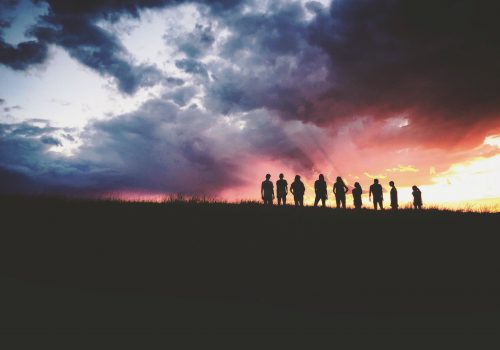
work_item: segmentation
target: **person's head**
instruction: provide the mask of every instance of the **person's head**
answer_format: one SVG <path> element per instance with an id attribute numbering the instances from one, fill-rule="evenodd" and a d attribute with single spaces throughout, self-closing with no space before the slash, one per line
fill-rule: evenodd
<path id="1" fill-rule="evenodd" d="M 280 175 L 279 173 L 279 178 L 282 179 L 284 178 L 284 176 L 282 172 Z"/>
<path id="2" fill-rule="evenodd" d="M 377 184 L 379 183 L 379 180 L 378 179 L 374 179 L 374 183 Z"/>
<path id="3" fill-rule="evenodd" d="M 267 179 L 265 180 L 269 180 L 271 177 L 271 175 L 270 174 L 266 174 L 265 178 Z"/>
<path id="4" fill-rule="evenodd" d="M 362 187 L 360 185 L 359 182 L 355 182 L 354 187 L 359 189 L 360 188 Z"/>
<path id="5" fill-rule="evenodd" d="M 339 175 L 336 179 L 337 182 L 342 182 L 342 179 Z"/>
<path id="6" fill-rule="evenodd" d="M 413 184 L 412 189 L 414 191 L 418 190 L 418 188 L 415 184 L 414 186 Z"/>
<path id="7" fill-rule="evenodd" d="M 394 187 L 395 183 L 394 185 L 394 181 L 390 181 L 389 184 L 391 187 Z"/>
<path id="8" fill-rule="evenodd" d="M 319 180 L 324 181 L 324 175 L 322 174 L 319 175 Z"/>
<path id="9" fill-rule="evenodd" d="M 301 178 L 300 175 L 296 175 L 295 177 L 295 181 L 300 181 Z"/>

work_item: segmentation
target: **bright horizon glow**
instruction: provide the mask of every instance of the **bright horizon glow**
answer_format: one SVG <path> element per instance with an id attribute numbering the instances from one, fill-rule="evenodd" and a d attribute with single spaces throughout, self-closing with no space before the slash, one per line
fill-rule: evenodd
<path id="1" fill-rule="evenodd" d="M 453 210 L 464 210 L 494 212 L 500 212 L 500 192 L 498 186 L 498 179 L 500 179 L 500 154 L 490 158 L 481 158 L 452 165 L 448 171 L 438 174 L 432 178 L 434 184 L 418 186 L 422 192 L 424 208 L 435 208 Z M 175 198 L 179 194 L 157 194 L 134 192 L 122 192 L 103 196 L 107 197 L 133 201 L 138 200 L 161 202 L 168 198 Z M 236 193 L 232 192 L 225 198 L 214 197 L 215 200 L 225 200 L 231 203 L 237 203 L 241 201 L 260 201 L 259 194 L 259 182 L 257 182 L 254 190 L 255 194 L 238 198 Z M 413 200 L 411 187 L 400 187 L 396 186 L 398 190 L 399 208 L 411 208 Z M 314 199 L 313 180 L 302 179 L 306 187 L 306 193 L 304 199 L 305 205 L 313 205 Z M 381 179 L 381 183 L 384 189 L 384 208 L 390 210 L 389 179 Z M 372 203 L 368 198 L 369 184 L 364 184 L 362 197 L 364 208 L 372 209 Z M 335 207 L 335 199 L 331 184 L 328 184 L 328 207 Z M 353 208 L 352 196 L 350 190 L 347 196 L 347 206 Z M 287 203 L 293 206 L 293 197 L 290 193 L 287 197 Z M 290 185 L 293 180 L 287 180 Z M 190 198 L 188 195 L 183 198 Z"/>

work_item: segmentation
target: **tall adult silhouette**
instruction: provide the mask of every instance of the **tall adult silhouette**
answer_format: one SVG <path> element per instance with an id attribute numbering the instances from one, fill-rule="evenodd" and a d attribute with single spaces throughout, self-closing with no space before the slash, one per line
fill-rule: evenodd
<path id="1" fill-rule="evenodd" d="M 355 182 L 354 187 L 353 191 L 352 189 L 352 194 L 353 198 L 354 206 L 356 209 L 361 209 L 362 207 L 362 197 L 361 199 L 362 193 L 362 189 L 360 184 L 358 183 L 360 182 Z"/>
<path id="2" fill-rule="evenodd" d="M 299 206 L 303 207 L 304 205 L 304 199 L 303 201 L 305 191 L 305 187 L 302 181 L 300 179 L 302 178 L 298 175 L 296 175 L 294 181 L 291 185 L 290 188 L 290 192 L 293 194 L 294 198 L 295 206 Z"/>
<path id="3" fill-rule="evenodd" d="M 374 209 L 377 210 L 377 204 L 382 211 L 383 209 L 383 191 L 378 179 L 374 179 L 374 183 L 370 186 L 369 192 L 369 196 L 370 202 L 372 199 L 372 193 L 373 195 L 373 201 Z"/>
<path id="4" fill-rule="evenodd" d="M 420 189 L 416 186 L 414 186 L 416 185 L 412 186 L 413 203 L 414 209 L 422 209 L 422 205 L 423 205 L 422 201 L 422 197 Z"/>
<path id="5" fill-rule="evenodd" d="M 394 210 L 398 209 L 398 194 L 394 181 L 390 181 L 389 184 L 391 188 L 390 193 L 391 204 L 390 204 L 392 209 Z"/>
<path id="6" fill-rule="evenodd" d="M 263 181 L 261 187 L 261 195 L 265 205 L 271 205 L 273 204 L 274 194 L 274 186 L 272 182 L 270 180 L 271 176 L 270 174 L 266 174 L 266 180 Z"/>
<path id="7" fill-rule="evenodd" d="M 315 192 L 315 197 L 314 206 L 316 207 L 318 204 L 321 199 L 322 205 L 322 207 L 325 207 L 327 198 L 328 198 L 327 191 L 327 185 L 324 179 L 324 178 L 323 174 L 320 174 L 318 180 L 315 181 L 315 186 L 314 184 Z"/>
<path id="8" fill-rule="evenodd" d="M 344 210 L 346 207 L 346 193 L 348 192 L 348 188 L 345 184 L 340 176 L 336 177 L 336 181 L 333 185 L 333 193 L 335 194 L 336 202 L 336 207 L 340 209 L 340 205 Z"/>
<path id="9" fill-rule="evenodd" d="M 280 204 L 286 205 L 286 197 L 288 193 L 288 184 L 286 180 L 284 180 L 284 176 L 281 172 L 281 174 L 279 174 L 279 179 L 276 183 L 276 189 L 277 199 L 278 205 L 282 205 Z"/>

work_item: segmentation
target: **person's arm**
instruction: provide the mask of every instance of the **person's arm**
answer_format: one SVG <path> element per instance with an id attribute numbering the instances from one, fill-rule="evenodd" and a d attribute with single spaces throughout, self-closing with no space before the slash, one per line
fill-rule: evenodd
<path id="1" fill-rule="evenodd" d="M 290 191 L 293 195 L 294 193 L 294 188 L 293 183 L 290 188 Z"/>
<path id="2" fill-rule="evenodd" d="M 369 199 L 371 202 L 372 190 L 372 186 L 370 186 L 369 191 Z"/>
<path id="3" fill-rule="evenodd" d="M 288 184 L 285 180 L 285 195 L 289 194 L 288 193 Z"/>
<path id="4" fill-rule="evenodd" d="M 262 183 L 261 186 L 261 196 L 263 200 L 264 198 L 264 183 Z"/>
<path id="5" fill-rule="evenodd" d="M 274 200 L 275 196 L 274 189 L 274 184 L 270 184 L 272 185 L 272 197 Z"/>
<path id="6" fill-rule="evenodd" d="M 336 187 L 334 183 L 333 188 L 332 190 L 335 195 L 336 195 Z"/>
<path id="7" fill-rule="evenodd" d="M 349 189 L 344 183 L 345 192 L 346 194 L 349 190 Z"/>

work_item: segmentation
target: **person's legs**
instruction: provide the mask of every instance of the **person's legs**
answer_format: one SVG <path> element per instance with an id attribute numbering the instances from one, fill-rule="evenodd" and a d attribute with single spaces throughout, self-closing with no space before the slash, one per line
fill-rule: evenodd
<path id="1" fill-rule="evenodd" d="M 326 198 L 324 197 L 321 198 L 322 203 L 322 207 L 325 207 L 326 203 Z"/>
<path id="2" fill-rule="evenodd" d="M 317 206 L 319 202 L 320 198 L 321 197 L 317 196 L 316 195 L 314 203 L 314 207 L 318 207 Z"/>
<path id="3" fill-rule="evenodd" d="M 299 202 L 301 207 L 305 207 L 304 206 L 303 196 L 302 198 L 301 196 Z"/>
<path id="4" fill-rule="evenodd" d="M 278 206 L 281 205 L 282 199 L 282 197 L 278 196 L 277 200 L 278 202 Z"/>
<path id="5" fill-rule="evenodd" d="M 283 203 L 283 205 L 286 206 L 286 196 L 284 196 L 282 197 Z"/>
<path id="6" fill-rule="evenodd" d="M 374 210 L 377 210 L 377 201 L 374 197 L 373 202 Z"/>
<path id="7" fill-rule="evenodd" d="M 337 196 L 335 197 L 336 201 L 336 208 L 338 209 L 340 206 L 341 202 L 341 198 Z"/>
<path id="8" fill-rule="evenodd" d="M 346 207 L 346 200 L 345 196 L 341 198 L 341 204 L 343 209 L 347 208 Z"/>

